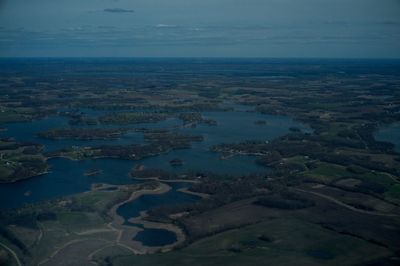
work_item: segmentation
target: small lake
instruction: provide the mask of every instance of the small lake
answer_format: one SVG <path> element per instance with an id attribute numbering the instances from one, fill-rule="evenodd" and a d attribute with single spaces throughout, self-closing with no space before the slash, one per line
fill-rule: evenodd
<path id="1" fill-rule="evenodd" d="M 146 246 L 162 246 L 171 244 L 177 241 L 177 237 L 175 233 L 165 229 L 144 228 L 141 224 L 136 224 L 127 221 L 131 218 L 139 217 L 141 211 L 149 210 L 158 207 L 176 205 L 186 203 L 193 203 L 201 199 L 200 197 L 178 191 L 177 189 L 189 187 L 191 183 L 181 183 L 170 183 L 167 185 L 171 186 L 171 190 L 163 194 L 151 194 L 143 195 L 136 199 L 120 206 L 117 210 L 117 214 L 124 218 L 126 224 L 124 225 L 140 227 L 144 231 L 140 231 L 133 239 L 140 242 Z"/>
<path id="2" fill-rule="evenodd" d="M 159 246 L 163 246 L 175 243 L 177 241 L 177 237 L 175 233 L 167 230 L 161 229 L 145 229 L 145 230 L 138 232 L 136 236 L 133 239 L 142 243 L 143 245 L 152 247 Z"/>
<path id="3" fill-rule="evenodd" d="M 178 189 L 190 186 L 190 184 L 186 183 L 169 183 L 171 190 L 166 193 L 162 194 L 151 194 L 143 195 L 136 199 L 132 201 L 126 203 L 120 206 L 117 210 L 117 214 L 124 218 L 126 221 L 132 218 L 140 216 L 140 212 L 162 206 L 171 205 L 175 205 L 185 203 L 193 203 L 201 199 L 197 196 L 196 196 L 185 193 L 179 192 Z"/>
<path id="4" fill-rule="evenodd" d="M 389 126 L 379 129 L 374 135 L 375 139 L 379 141 L 383 141 L 393 143 L 395 146 L 395 150 L 400 153 L 400 123 L 396 123 Z"/>

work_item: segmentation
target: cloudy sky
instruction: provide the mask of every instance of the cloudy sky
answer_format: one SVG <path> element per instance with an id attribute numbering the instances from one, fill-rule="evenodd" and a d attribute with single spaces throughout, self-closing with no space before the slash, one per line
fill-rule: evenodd
<path id="1" fill-rule="evenodd" d="M 372 58 L 400 58 L 400 0 L 0 0 L 0 57 L 28 56 L 39 57 L 44 56 L 77 57 L 81 56 L 132 57 L 331 57 Z"/>

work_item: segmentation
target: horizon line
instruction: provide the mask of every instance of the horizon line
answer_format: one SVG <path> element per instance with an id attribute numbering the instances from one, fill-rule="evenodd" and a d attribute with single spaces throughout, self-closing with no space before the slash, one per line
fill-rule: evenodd
<path id="1" fill-rule="evenodd" d="M 214 60 L 222 59 L 245 60 L 379 60 L 396 61 L 400 60 L 400 57 L 396 57 L 392 58 L 388 57 L 260 57 L 252 57 L 254 56 L 246 57 L 222 56 L 221 57 L 209 56 L 0 56 L 0 60 L 11 59 L 190 59 L 205 60 L 216 59 Z"/>

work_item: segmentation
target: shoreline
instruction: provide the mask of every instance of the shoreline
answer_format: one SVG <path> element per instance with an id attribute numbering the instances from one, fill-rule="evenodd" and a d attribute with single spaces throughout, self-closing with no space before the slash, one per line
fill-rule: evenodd
<path id="1" fill-rule="evenodd" d="M 46 162 L 49 160 L 57 158 L 62 158 L 67 159 L 73 161 L 83 161 L 88 160 L 107 159 L 113 159 L 129 161 L 135 162 L 138 161 L 151 157 L 153 157 L 161 155 L 166 154 L 175 149 L 173 148 L 171 148 L 167 150 L 166 151 L 154 154 L 149 154 L 139 158 L 121 158 L 117 156 L 96 156 L 85 158 L 74 158 L 70 156 L 66 155 L 61 155 L 45 156 L 45 160 Z"/>
<path id="2" fill-rule="evenodd" d="M 131 178 L 136 180 L 143 181 L 149 181 L 149 180 L 161 182 L 170 183 L 192 183 L 196 184 L 201 182 L 199 180 L 181 179 L 161 179 L 158 177 L 152 177 L 140 178 L 134 177 L 130 175 Z"/>
<path id="3" fill-rule="evenodd" d="M 143 229 L 139 230 L 132 236 L 132 240 L 137 246 L 139 248 L 145 252 L 145 254 L 152 254 L 158 252 L 166 252 L 171 251 L 175 247 L 182 244 L 186 240 L 186 236 L 181 228 L 173 224 L 153 222 L 144 219 L 148 216 L 146 211 L 142 211 L 139 217 L 128 219 L 129 222 L 142 225 L 146 229 L 160 229 L 169 231 L 175 233 L 177 239 L 173 243 L 161 246 L 148 246 L 144 245 L 140 242 L 135 240 L 134 239 L 139 232 L 144 230 Z"/>
<path id="4" fill-rule="evenodd" d="M 203 199 L 209 198 L 210 196 L 209 194 L 197 192 L 190 191 L 188 188 L 181 188 L 176 190 L 182 193 L 185 193 L 190 195 L 197 196 Z"/>
<path id="5" fill-rule="evenodd" d="M 135 254 L 151 254 L 157 252 L 165 252 L 170 250 L 177 245 L 185 241 L 186 237 L 182 229 L 172 224 L 155 223 L 143 220 L 147 215 L 143 211 L 139 217 L 133 217 L 127 220 L 126 220 L 117 213 L 117 209 L 124 204 L 132 201 L 143 195 L 149 195 L 164 194 L 172 189 L 169 185 L 160 182 L 160 186 L 153 190 L 145 189 L 133 192 L 128 199 L 118 203 L 111 207 L 109 213 L 113 220 L 109 224 L 110 227 L 118 232 L 117 243 L 130 249 Z M 155 247 L 143 245 L 140 241 L 134 241 L 135 235 L 144 229 L 133 225 L 125 225 L 125 222 L 133 222 L 138 224 L 142 224 L 144 228 L 151 229 L 162 229 L 174 232 L 177 236 L 177 241 L 168 245 Z"/>
<path id="6" fill-rule="evenodd" d="M 19 182 L 26 181 L 26 180 L 41 176 L 47 174 L 51 173 L 50 168 L 49 166 L 46 170 L 37 174 L 30 176 L 15 180 L 9 181 L 4 182 L 0 181 L 0 185 L 14 184 Z"/>

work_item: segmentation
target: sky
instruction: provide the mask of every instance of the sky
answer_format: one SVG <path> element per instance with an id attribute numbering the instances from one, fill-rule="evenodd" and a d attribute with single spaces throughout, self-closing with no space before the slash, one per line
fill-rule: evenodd
<path id="1" fill-rule="evenodd" d="M 0 0 L 0 57 L 223 57 L 322 58 L 400 58 L 400 0 Z"/>

